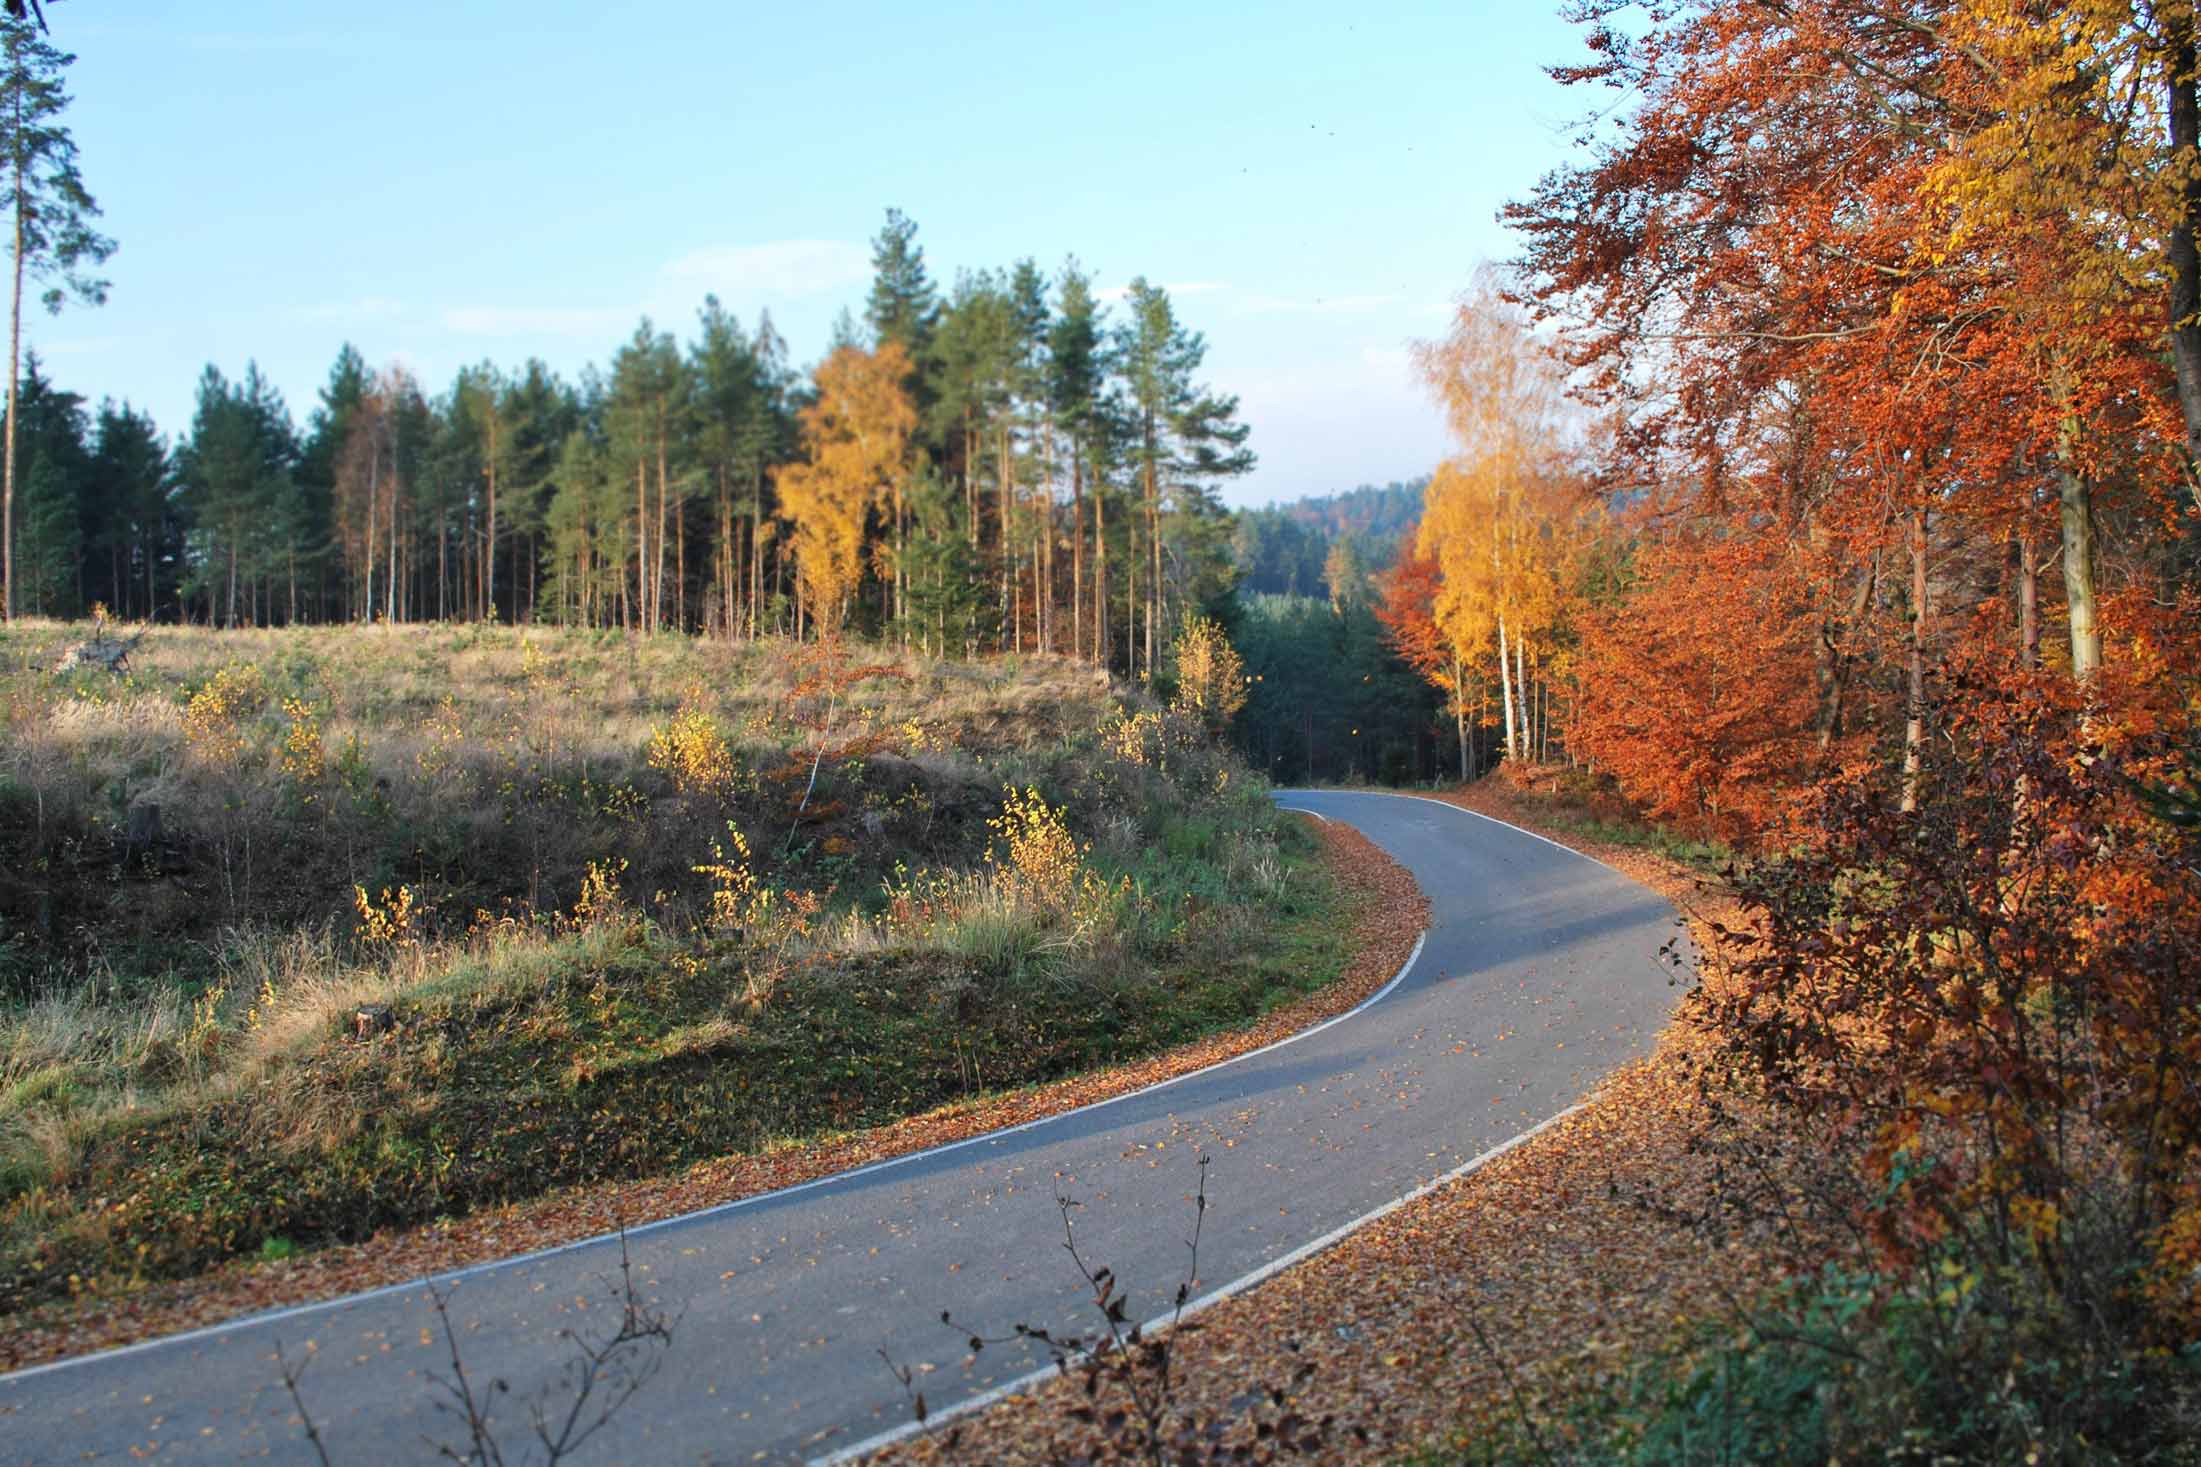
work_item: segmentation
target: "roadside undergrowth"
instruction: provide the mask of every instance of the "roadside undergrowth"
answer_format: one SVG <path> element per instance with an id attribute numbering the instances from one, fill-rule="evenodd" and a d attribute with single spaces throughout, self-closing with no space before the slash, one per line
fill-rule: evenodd
<path id="1" fill-rule="evenodd" d="M 466 860 L 451 884 L 327 880 L 313 921 L 242 923 L 210 935 L 199 975 L 126 973 L 51 943 L 0 1019 L 0 1307 L 20 1326 L 7 1366 L 62 1348 L 95 1308 L 127 1316 L 177 1280 L 252 1258 L 282 1269 L 435 1219 L 512 1216 L 538 1199 L 758 1158 L 752 1191 L 913 1115 L 975 1116 L 1044 1082 L 1210 1051 L 1226 1033 L 1262 1032 L 1355 967 L 1354 915 L 1367 906 L 1333 875 L 1318 839 L 1195 730 L 1096 686 L 1076 695 L 1077 669 L 1006 670 L 971 692 L 956 741 L 974 742 L 992 697 L 1032 724 L 994 723 L 995 748 L 941 748 L 963 670 L 909 666 L 841 686 L 833 733 L 798 675 L 777 675 L 782 743 L 759 749 L 727 736 L 732 719 L 662 648 L 657 717 L 589 780 L 634 790 L 638 844 L 585 858 L 555 908 L 515 896 L 452 921 L 452 891 L 488 876 Z M 292 715 L 272 713 L 244 674 L 172 691 L 186 713 L 205 691 L 260 713 L 227 756 L 280 781 L 289 758 L 314 778 Z M 55 694 L 16 676 L 14 718 L 46 738 L 104 685 Z M 95 823 L 77 837 L 112 894 L 150 877 L 128 870 L 123 834 Z M 506 691 L 525 700 L 544 658 L 535 633 L 508 633 Z M 499 634 L 445 629 L 452 658 Z M 414 752 L 411 768 L 432 785 L 450 765 Z M 635 879 L 643 850 L 667 887 Z"/>
<path id="2" fill-rule="evenodd" d="M 1611 1075 L 1577 1112 L 1466 1178 L 1378 1221 L 1257 1289 L 1212 1308 L 1175 1348 L 1180 1413 L 1218 1426 L 1203 1448 L 1214 1461 L 1287 1457 L 1245 1408 L 1265 1380 L 1290 1382 L 1274 1409 L 1300 1420 L 1354 1422 L 1364 1434 L 1325 1440 L 1316 1459 L 1459 1467 L 1504 1463 L 1830 1461 L 1886 1452 L 1891 1460 L 2007 1461 L 2035 1460 L 2193 1462 L 2201 1404 L 2191 1357 L 2132 1338 L 2105 1356 L 2053 1324 L 2054 1300 L 2025 1305 L 2024 1278 L 1984 1280 L 1957 1254 L 1926 1252 L 1916 1273 L 1886 1275 L 1814 1193 L 1826 1183 L 1828 1159 L 1798 1155 L 1779 1118 L 1725 1078 L 1718 1034 L 1676 1021 L 1650 1056 Z M 1523 827 L 1599 858 L 1666 895 L 1687 914 L 1700 952 L 1749 920 L 1732 887 L 1665 834 L 1637 823 L 1618 839 L 1592 839 L 1583 828 L 1627 820 L 1623 812 L 1597 811 L 1547 769 L 1438 793 L 1438 798 Z M 1055 1381 L 969 1420 L 878 1454 L 879 1462 L 1118 1460 L 1107 1433 L 1080 1416 L 1080 1384 Z M 1228 1223 L 1229 1197 L 1208 1200 L 1218 1225 Z"/>
<path id="3" fill-rule="evenodd" d="M 12 829 L 9 992 L 0 1015 L 0 1307 L 189 1273 L 240 1254 L 279 1253 L 591 1182 L 878 1123 L 954 1099 L 1147 1054 L 1249 1016 L 1336 973 L 1342 942 L 1323 931 L 1336 899 L 1304 834 L 1201 731 L 1116 696 L 1080 668 L 952 669 L 829 645 L 765 651 L 466 628 L 297 632 L 241 638 L 161 633 L 126 677 L 45 678 L 36 654 L 8 680 L 10 796 L 38 817 Z"/>

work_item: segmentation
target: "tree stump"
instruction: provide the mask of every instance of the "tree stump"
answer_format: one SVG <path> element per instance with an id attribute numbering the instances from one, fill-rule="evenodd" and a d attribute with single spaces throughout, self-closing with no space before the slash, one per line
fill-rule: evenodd
<path id="1" fill-rule="evenodd" d="M 132 865 L 156 863 L 162 853 L 163 837 L 161 806 L 151 802 L 140 802 L 130 806 L 126 813 L 125 828 L 125 860 Z"/>

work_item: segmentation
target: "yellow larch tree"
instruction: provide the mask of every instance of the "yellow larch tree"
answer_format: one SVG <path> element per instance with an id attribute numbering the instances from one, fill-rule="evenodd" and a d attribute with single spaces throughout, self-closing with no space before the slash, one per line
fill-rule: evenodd
<path id="1" fill-rule="evenodd" d="M 1438 468 L 1427 493 L 1417 547 L 1439 565 L 1440 583 L 1433 608 L 1436 622 L 1462 664 L 1484 666 L 1495 656 L 1509 756 L 1520 757 L 1530 749 L 1530 641 L 1541 646 L 1562 621 L 1586 527 L 1566 466 L 1569 437 L 1560 363 L 1486 276 L 1458 303 L 1448 335 L 1416 347 L 1416 365 L 1444 412 L 1460 450 Z"/>
<path id="2" fill-rule="evenodd" d="M 865 530 L 873 507 L 892 501 L 898 505 L 908 470 L 909 447 L 918 419 L 907 385 L 912 366 L 901 344 L 889 340 L 870 353 L 849 345 L 836 349 L 816 371 L 817 400 L 800 414 L 805 457 L 776 471 L 782 516 L 789 522 L 803 603 L 815 625 L 826 633 L 840 625 L 863 570 Z"/>

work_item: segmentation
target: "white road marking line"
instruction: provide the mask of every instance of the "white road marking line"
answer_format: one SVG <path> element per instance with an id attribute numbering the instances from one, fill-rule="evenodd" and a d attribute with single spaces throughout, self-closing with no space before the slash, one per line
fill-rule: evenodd
<path id="1" fill-rule="evenodd" d="M 1179 1317 L 1186 1319 L 1249 1289 L 1331 1247 L 1354 1232 L 1470 1174 L 1583 1109 L 1587 1101 L 1570 1106 L 1452 1170 L 1187 1304 Z M 1013 1395 L 1020 1394 L 1058 1374 L 1057 1366 L 1049 1365 L 930 1414 L 925 1423 L 909 1422 L 824 1456 L 812 1458 L 806 1467 L 841 1467 L 900 1441 L 985 1409 Z M 1141 1326 L 1142 1335 L 1150 1337 L 1170 1326 L 1173 1315 L 1165 1312 Z"/>
<path id="2" fill-rule="evenodd" d="M 1361 1013 L 1393 992 L 1414 968 L 1426 944 L 1426 929 L 1397 973 L 1383 987 L 1346 1012 L 1260 1048 L 1133 1091 L 1020 1123 L 815 1179 L 629 1228 L 624 1234 L 630 1240 L 664 1228 L 710 1218 L 769 1201 L 857 1179 L 876 1172 L 1001 1139 L 1114 1104 L 1146 1096 L 1297 1043 Z M 610 1232 L 532 1252 L 331 1299 L 304 1303 L 80 1356 L 72 1356 L 0 1375 L 0 1387 L 57 1371 L 288 1320 L 316 1312 L 330 1311 L 432 1285 L 445 1286 L 497 1269 L 530 1265 L 618 1239 L 620 1233 Z"/>

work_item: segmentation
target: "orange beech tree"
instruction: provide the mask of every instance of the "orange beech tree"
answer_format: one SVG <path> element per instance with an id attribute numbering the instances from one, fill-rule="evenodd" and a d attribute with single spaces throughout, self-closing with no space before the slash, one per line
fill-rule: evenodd
<path id="1" fill-rule="evenodd" d="M 2034 1391 L 2057 1348 L 2134 1370 L 2136 1342 L 2191 1348 L 2201 1220 L 2201 1013 L 2195 950 L 2201 879 L 2193 848 L 2201 643 L 2190 447 L 2201 411 L 2197 268 L 2193 9 L 1976 0 L 1662 4 L 1629 30 L 1590 0 L 1591 61 L 1559 76 L 1629 89 L 1637 104 L 1587 137 L 1587 154 L 1508 211 L 1527 240 L 1523 294 L 1565 340 L 1577 392 L 1616 418 L 1593 475 L 1634 536 L 1628 578 L 1583 624 L 1575 745 L 1648 810 L 1758 841 L 1740 890 L 1748 920 L 1710 958 L 1729 980 L 1703 990 L 1693 1013 L 1727 1045 L 1721 1067 L 1801 1138 L 1886 1289 L 1973 1288 L 1960 1329 L 1990 1390 Z M 2026 1398 L 2028 1420 L 2100 1438 L 2100 1391 Z"/>
<path id="2" fill-rule="evenodd" d="M 1435 608 L 1443 583 L 1441 566 L 1436 556 L 1422 549 L 1419 521 L 1405 530 L 1394 565 L 1376 576 L 1374 610 L 1394 651 L 1419 676 L 1445 694 L 1454 721 L 1461 780 L 1474 778 L 1478 762 L 1471 732 L 1469 690 L 1474 682 L 1459 648 L 1438 623 Z M 1480 722 L 1479 698 L 1474 717 Z"/>
<path id="3" fill-rule="evenodd" d="M 1989 634 L 2030 659 L 2052 627 L 2051 658 L 2085 678 L 2099 661 L 2098 580 L 2160 573 L 2166 457 L 2177 415 L 2140 295 L 2076 291 L 2076 259 L 2100 251 L 2073 220 L 2039 209 L 2019 228 L 1964 227 L 1947 200 L 1967 186 L 1958 148 L 1986 115 L 1964 92 L 1979 85 L 1980 61 L 1937 29 L 1939 11 L 1836 3 L 1772 7 L 1681 6 L 1640 39 L 1593 28 L 1596 63 L 1561 75 L 1635 86 L 1646 101 L 1579 166 L 1554 175 L 1510 214 L 1530 240 L 1527 261 L 1539 305 L 1562 321 L 1587 393 L 1626 416 L 1603 476 L 1647 535 L 1766 537 L 1804 598 L 1796 614 L 1818 625 L 1816 736 L 1830 749 L 1847 736 L 1899 747 L 1913 767 L 1927 730 L 1929 685 L 1956 640 Z M 2062 597 L 2039 582 L 2060 551 Z M 2098 536 L 2113 528 L 2124 540 L 2106 559 Z M 2007 609 L 2000 620 L 1974 615 L 1989 602 Z"/>

